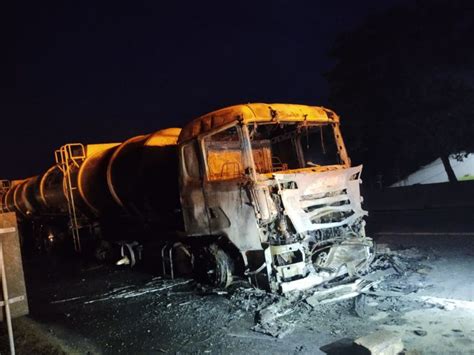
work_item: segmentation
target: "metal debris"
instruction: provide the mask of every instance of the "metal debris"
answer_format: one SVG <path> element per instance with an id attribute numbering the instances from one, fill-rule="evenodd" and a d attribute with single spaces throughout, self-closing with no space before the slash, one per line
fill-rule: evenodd
<path id="1" fill-rule="evenodd" d="M 297 324 L 308 317 L 308 309 L 318 311 L 327 304 L 340 303 L 354 297 L 354 311 L 360 318 L 375 317 L 392 319 L 394 312 L 405 311 L 426 306 L 426 302 L 420 298 L 408 297 L 409 294 L 413 294 L 421 288 L 430 287 L 424 281 L 426 274 L 417 272 L 420 268 L 430 270 L 427 266 L 420 263 L 427 258 L 415 248 L 408 249 L 406 256 L 403 249 L 395 251 L 385 247 L 384 254 L 378 253 L 375 258 L 367 273 L 355 279 L 347 278 L 342 280 L 334 286 L 326 285 L 302 292 L 281 296 L 266 293 L 261 290 L 248 289 L 242 288 L 232 294 L 231 299 L 245 311 L 255 311 L 255 324 L 251 330 L 280 338 L 292 332 Z"/>
<path id="2" fill-rule="evenodd" d="M 366 290 L 370 289 L 373 283 L 360 279 L 358 279 L 352 283 L 336 286 L 325 290 L 313 292 L 315 293 L 304 300 L 314 308 L 321 304 L 331 303 L 336 302 L 347 299 L 356 297 Z"/>
<path id="3" fill-rule="evenodd" d="M 412 331 L 415 332 L 413 333 L 419 336 L 425 336 L 427 335 L 427 331 L 417 329 L 417 330 Z"/>
<path id="4" fill-rule="evenodd" d="M 375 355 L 378 354 L 397 354 L 403 351 L 404 347 L 400 336 L 394 333 L 384 330 L 379 331 L 357 339 L 354 342 L 354 350 L 358 350 L 362 353 L 366 353 Z"/>

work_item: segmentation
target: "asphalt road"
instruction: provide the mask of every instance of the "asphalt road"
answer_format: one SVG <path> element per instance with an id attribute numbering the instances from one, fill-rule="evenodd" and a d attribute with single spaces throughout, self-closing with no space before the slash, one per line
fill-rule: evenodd
<path id="1" fill-rule="evenodd" d="M 157 260 L 156 270 L 150 269 L 127 269 L 71 259 L 49 259 L 40 256 L 25 263 L 25 270 L 31 314 L 14 324 L 17 334 L 25 334 L 24 338 L 40 333 L 43 341 L 56 344 L 57 353 L 79 353 L 130 354 L 186 353 L 245 354 L 278 353 L 312 354 L 321 353 L 320 347 L 344 338 L 354 339 L 380 329 L 389 329 L 398 332 L 410 350 L 420 350 L 424 353 L 467 353 L 474 348 L 474 297 L 472 287 L 472 267 L 474 263 L 474 219 L 469 211 L 410 211 L 390 215 L 372 214 L 368 220 L 369 233 L 379 242 L 396 249 L 415 247 L 426 253 L 422 272 L 426 275 L 426 287 L 416 293 L 416 297 L 435 297 L 441 302 L 454 302 L 448 313 L 445 306 L 429 308 L 412 309 L 394 314 L 379 312 L 371 319 L 362 319 L 354 313 L 352 303 L 348 301 L 322 309 L 307 309 L 294 321 L 295 331 L 281 339 L 253 332 L 255 311 L 245 308 L 246 300 L 236 300 L 231 293 L 221 295 L 203 292 L 191 279 L 165 280 L 158 275 L 159 265 Z M 25 341 L 22 352 L 53 353 L 49 347 L 34 348 L 35 344 Z M 413 335 L 418 328 L 427 331 L 427 336 Z M 29 328 L 29 334 L 23 328 Z"/>

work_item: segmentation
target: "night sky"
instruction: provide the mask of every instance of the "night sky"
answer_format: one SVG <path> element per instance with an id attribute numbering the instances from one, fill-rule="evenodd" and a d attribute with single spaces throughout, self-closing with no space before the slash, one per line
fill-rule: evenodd
<path id="1" fill-rule="evenodd" d="M 362 22 L 367 16 L 387 9 L 403 0 L 369 1 L 317 1 L 228 2 L 176 1 L 118 2 L 106 3 L 80 1 L 44 2 L 16 2 L 15 76 L 14 104 L 4 105 L 0 142 L 0 149 L 4 153 L 0 170 L 0 178 L 21 178 L 40 173 L 53 163 L 53 151 L 63 144 L 71 142 L 94 143 L 121 141 L 134 135 L 151 132 L 165 127 L 181 126 L 193 118 L 228 105 L 250 102 L 283 102 L 316 105 L 327 105 L 328 88 L 323 75 L 333 64 L 328 52 L 339 32 L 350 30 Z"/>

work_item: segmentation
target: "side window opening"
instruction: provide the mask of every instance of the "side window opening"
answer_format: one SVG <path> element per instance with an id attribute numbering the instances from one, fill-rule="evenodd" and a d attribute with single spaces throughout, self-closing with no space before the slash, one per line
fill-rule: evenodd
<path id="1" fill-rule="evenodd" d="M 291 169 L 296 169 L 300 167 L 295 141 L 296 137 L 295 132 L 296 124 L 251 124 L 249 130 L 253 157 L 257 173 L 265 173 L 274 172 Z"/>
<path id="2" fill-rule="evenodd" d="M 216 133 L 204 138 L 205 155 L 208 169 L 208 180 L 223 180 L 239 178 L 244 175 L 243 152 L 241 138 L 237 127 L 235 126 L 228 129 Z"/>

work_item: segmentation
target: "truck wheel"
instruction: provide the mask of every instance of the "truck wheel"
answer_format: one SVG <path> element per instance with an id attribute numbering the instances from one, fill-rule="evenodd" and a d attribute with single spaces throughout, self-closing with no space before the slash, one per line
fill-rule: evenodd
<path id="1" fill-rule="evenodd" d="M 226 288 L 232 283 L 233 277 L 233 262 L 230 256 L 222 249 L 215 244 L 209 246 L 202 249 L 195 261 L 195 273 L 198 278 L 205 279 L 204 281 L 216 287 Z"/>
<path id="2" fill-rule="evenodd" d="M 224 288 L 229 287 L 233 280 L 232 270 L 233 272 L 233 262 L 229 255 L 223 250 L 215 245 L 216 249 L 214 253 L 216 266 L 216 275 L 214 284 L 219 287 L 223 287 Z"/>

